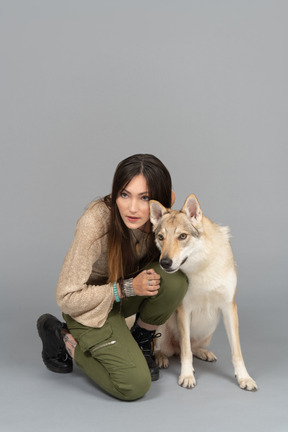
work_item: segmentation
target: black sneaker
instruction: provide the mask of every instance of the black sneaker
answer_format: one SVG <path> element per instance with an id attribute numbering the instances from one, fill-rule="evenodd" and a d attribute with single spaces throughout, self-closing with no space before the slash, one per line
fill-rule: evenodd
<path id="1" fill-rule="evenodd" d="M 65 346 L 61 333 L 61 329 L 67 328 L 66 324 L 62 323 L 55 317 L 49 314 L 44 314 L 39 317 L 37 321 L 37 329 L 43 345 L 42 356 L 43 361 L 47 368 L 51 371 L 58 373 L 68 373 L 72 372 L 73 368 L 73 363 L 72 359 L 67 352 Z"/>

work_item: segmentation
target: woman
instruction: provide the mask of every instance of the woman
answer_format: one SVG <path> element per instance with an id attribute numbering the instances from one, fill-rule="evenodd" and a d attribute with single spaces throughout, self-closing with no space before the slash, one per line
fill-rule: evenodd
<path id="1" fill-rule="evenodd" d="M 127 158 L 119 163 L 114 176 L 111 194 L 96 202 L 91 203 L 77 223 L 74 240 L 63 264 L 57 287 L 56 298 L 66 323 L 62 323 L 50 314 L 44 314 L 37 321 L 38 332 L 43 344 L 42 358 L 46 366 L 52 371 L 63 373 L 71 372 L 73 367 L 72 358 L 89 377 L 108 393 L 121 400 L 135 400 L 141 397 L 149 390 L 152 381 L 158 380 L 159 371 L 154 361 L 153 352 L 153 338 L 161 336 L 154 333 L 157 327 L 166 321 L 184 297 L 188 286 L 186 278 L 181 272 L 170 275 L 162 271 L 158 263 L 159 253 L 156 247 L 149 217 L 149 199 L 159 200 L 165 207 L 170 208 L 173 193 L 170 174 L 161 161 L 152 155 L 139 154 Z M 125 318 L 136 314 L 136 320 L 130 332 L 127 326 Z"/>

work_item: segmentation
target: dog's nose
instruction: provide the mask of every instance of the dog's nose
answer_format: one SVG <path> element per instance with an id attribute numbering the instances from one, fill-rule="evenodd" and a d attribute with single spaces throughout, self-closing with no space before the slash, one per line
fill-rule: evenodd
<path id="1" fill-rule="evenodd" d="M 172 265 L 172 260 L 169 258 L 164 258 L 160 260 L 160 264 L 163 269 L 169 269 Z"/>

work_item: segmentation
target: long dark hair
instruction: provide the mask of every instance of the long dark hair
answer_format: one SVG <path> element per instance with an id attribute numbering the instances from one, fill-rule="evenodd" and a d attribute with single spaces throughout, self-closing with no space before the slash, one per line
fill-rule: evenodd
<path id="1" fill-rule="evenodd" d="M 125 159 L 118 164 L 114 175 L 112 187 L 112 194 L 105 197 L 104 201 L 111 211 L 110 229 L 108 235 L 108 263 L 109 281 L 113 282 L 123 278 L 132 277 L 136 271 L 136 254 L 132 247 L 130 240 L 130 234 L 129 230 L 123 221 L 119 212 L 116 200 L 120 194 L 134 177 L 141 174 L 145 177 L 148 186 L 149 198 L 160 202 L 167 208 L 171 208 L 171 197 L 172 185 L 170 173 L 162 162 L 158 158 L 153 155 L 147 154 L 136 154 Z M 145 258 L 141 263 L 141 266 L 158 259 L 159 253 L 155 245 L 154 239 L 154 235 L 151 231 L 148 247 L 148 252 Z"/>

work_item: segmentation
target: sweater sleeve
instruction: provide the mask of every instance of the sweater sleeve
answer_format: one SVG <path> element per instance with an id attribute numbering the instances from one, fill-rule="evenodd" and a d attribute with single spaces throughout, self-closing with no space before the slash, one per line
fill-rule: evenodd
<path id="1" fill-rule="evenodd" d="M 78 222 L 76 229 L 73 243 L 64 260 L 57 285 L 56 296 L 57 303 L 63 313 L 69 314 L 72 318 L 84 325 L 94 327 L 101 327 L 105 322 L 109 313 L 113 307 L 114 299 L 115 301 L 112 284 L 98 285 L 89 285 L 88 281 L 92 271 L 92 266 L 96 264 L 103 252 L 103 241 L 100 239 L 108 228 L 107 218 L 100 209 L 95 211 L 88 210 L 83 215 Z"/>

